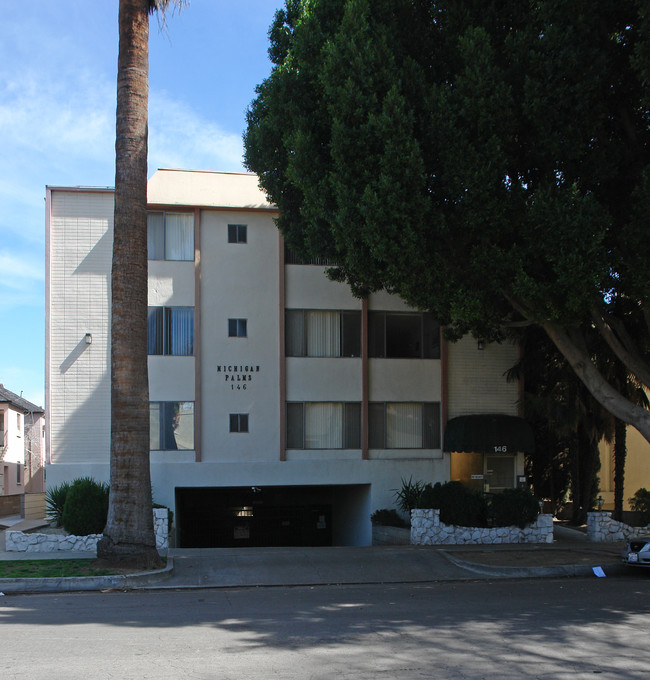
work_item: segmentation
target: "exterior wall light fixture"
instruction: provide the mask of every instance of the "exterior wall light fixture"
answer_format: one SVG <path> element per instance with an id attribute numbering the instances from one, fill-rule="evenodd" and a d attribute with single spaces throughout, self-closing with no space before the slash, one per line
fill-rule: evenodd
<path id="1" fill-rule="evenodd" d="M 85 336 L 85 343 L 88 345 L 92 344 L 92 334 L 90 333 L 86 333 Z"/>
<path id="2" fill-rule="evenodd" d="M 477 349 L 480 351 L 484 350 L 485 346 L 485 342 L 483 339 L 479 339 L 477 343 Z"/>

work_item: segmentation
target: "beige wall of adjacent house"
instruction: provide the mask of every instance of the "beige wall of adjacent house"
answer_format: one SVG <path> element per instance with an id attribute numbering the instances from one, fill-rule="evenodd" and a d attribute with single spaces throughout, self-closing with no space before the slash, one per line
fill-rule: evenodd
<path id="1" fill-rule="evenodd" d="M 650 490 L 650 444 L 635 428 L 628 426 L 626 434 L 626 441 L 627 449 L 624 480 L 624 510 L 630 510 L 629 500 L 639 488 L 645 488 Z M 603 440 L 600 445 L 600 451 L 601 469 L 598 473 L 600 484 L 600 492 L 604 501 L 603 507 L 607 510 L 613 509 L 614 505 L 614 443 L 608 443 Z"/>

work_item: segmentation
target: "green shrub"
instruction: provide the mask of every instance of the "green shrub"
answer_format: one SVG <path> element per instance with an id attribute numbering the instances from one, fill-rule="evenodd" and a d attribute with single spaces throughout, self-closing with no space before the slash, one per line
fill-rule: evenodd
<path id="1" fill-rule="evenodd" d="M 81 536 L 102 533 L 107 521 L 109 494 L 109 488 L 107 484 L 97 482 L 91 478 L 86 477 L 74 480 L 71 485 L 66 497 L 62 518 L 63 526 L 68 533 Z"/>
<path id="2" fill-rule="evenodd" d="M 522 529 L 536 520 L 539 513 L 539 502 L 528 489 L 504 489 L 503 491 L 492 496 L 489 506 L 489 515 L 492 525 L 497 527 L 510 526 L 517 526 Z"/>
<path id="3" fill-rule="evenodd" d="M 46 490 L 46 515 L 48 520 L 55 522 L 56 526 L 62 526 L 62 517 L 67 495 L 71 485 L 69 482 L 62 482 L 61 484 L 51 487 Z"/>
<path id="4" fill-rule="evenodd" d="M 434 485 L 425 484 L 418 500 L 420 508 L 435 508 L 440 510 L 440 519 L 444 524 L 473 527 L 487 527 L 487 503 L 481 494 L 466 487 L 459 482 L 449 482 L 442 484 L 438 482 Z"/>
<path id="5" fill-rule="evenodd" d="M 419 481 L 413 482 L 412 477 L 407 481 L 403 479 L 401 481 L 402 485 L 400 490 L 395 490 L 394 496 L 398 508 L 409 515 L 412 509 L 420 507 L 419 500 L 425 486 L 423 482 Z"/>
<path id="6" fill-rule="evenodd" d="M 398 527 L 403 528 L 408 526 L 406 522 L 399 515 L 395 509 L 385 509 L 377 509 L 371 516 L 371 521 L 374 525 Z"/>
<path id="7" fill-rule="evenodd" d="M 644 526 L 650 523 L 650 491 L 644 488 L 640 488 L 635 493 L 633 497 L 629 499 L 630 507 L 635 511 L 641 513 L 641 522 Z"/>

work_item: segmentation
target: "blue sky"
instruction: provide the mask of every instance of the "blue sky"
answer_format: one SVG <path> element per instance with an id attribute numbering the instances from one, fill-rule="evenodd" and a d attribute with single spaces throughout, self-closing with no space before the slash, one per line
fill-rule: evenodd
<path id="1" fill-rule="evenodd" d="M 0 318 L 0 384 L 42 406 L 44 402 L 44 201 L 46 185 L 112 186 L 114 182 L 114 126 L 118 39 L 117 18 L 118 0 L 23 0 L 3 5 L 0 33 Z M 282 0 L 193 0 L 181 13 L 168 13 L 166 30 L 161 31 L 154 16 L 150 25 L 149 176 L 159 167 L 236 171 L 242 170 L 242 137 L 246 108 L 254 96 L 254 89 L 270 72 L 267 31 Z"/>

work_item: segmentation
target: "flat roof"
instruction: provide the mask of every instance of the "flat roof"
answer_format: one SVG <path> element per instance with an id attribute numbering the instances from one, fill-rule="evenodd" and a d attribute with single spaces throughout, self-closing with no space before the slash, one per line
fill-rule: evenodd
<path id="1" fill-rule="evenodd" d="M 157 170 L 148 182 L 148 203 L 153 204 L 206 207 L 262 209 L 272 210 L 276 207 L 269 202 L 263 190 L 259 187 L 257 175 L 250 173 L 219 172 L 162 168 Z"/>
<path id="2" fill-rule="evenodd" d="M 257 174 L 247 173 L 159 168 L 147 182 L 147 199 L 149 205 L 182 206 L 270 210 L 277 210 L 276 206 L 269 201 L 258 183 Z M 113 187 L 67 186 L 46 185 L 49 191 L 107 192 L 115 192 Z"/>

